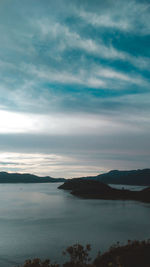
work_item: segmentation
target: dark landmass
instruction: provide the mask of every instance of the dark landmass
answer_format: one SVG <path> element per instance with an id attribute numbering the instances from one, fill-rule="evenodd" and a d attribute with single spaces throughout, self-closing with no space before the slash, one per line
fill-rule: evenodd
<path id="1" fill-rule="evenodd" d="M 110 248 L 107 252 L 103 253 L 104 254 L 98 253 L 98 254 L 94 260 L 91 260 L 90 255 L 91 246 L 90 245 L 86 245 L 85 247 L 79 244 L 76 244 L 67 248 L 63 254 L 68 256 L 68 261 L 62 264 L 53 263 L 49 260 L 42 261 L 39 259 L 27 260 L 24 265 L 21 266 L 24 267 L 149 267 L 150 265 L 150 241 L 131 241 L 129 240 L 127 245 L 120 246 L 120 244 L 118 243 Z"/>
<path id="2" fill-rule="evenodd" d="M 73 195 L 84 198 L 93 199 L 117 200 L 136 200 L 146 202 L 150 202 L 150 187 L 147 188 L 140 191 L 134 191 L 122 189 L 117 189 L 113 188 L 108 185 L 101 182 L 100 181 L 86 180 L 79 178 L 74 178 L 76 179 L 72 179 L 65 181 L 65 183 L 57 188 L 61 189 L 70 190 Z"/>
<path id="3" fill-rule="evenodd" d="M 107 173 L 96 175 L 98 176 L 80 177 L 83 179 L 94 180 L 102 182 L 108 184 L 116 184 L 129 185 L 150 186 L 150 169 L 144 169 L 140 170 L 139 168 L 139 170 L 121 171 L 117 170 L 113 170 Z"/>
<path id="4" fill-rule="evenodd" d="M 144 169 L 142 170 L 137 170 L 125 171 L 113 170 L 107 173 L 96 175 L 98 176 L 94 176 L 84 177 L 71 179 L 69 180 L 79 179 L 97 181 L 99 181 L 106 184 L 112 184 L 133 185 L 150 186 L 150 169 Z M 64 178 L 55 178 L 48 176 L 44 177 L 40 177 L 35 175 L 30 174 L 10 173 L 4 172 L 0 172 L 0 183 L 43 183 L 64 182 L 68 180 Z"/>
<path id="5" fill-rule="evenodd" d="M 53 178 L 48 176 L 44 177 L 39 177 L 35 175 L 29 174 L 12 173 L 2 172 L 0 172 L 0 183 L 52 183 L 59 182 L 63 182 L 66 180 L 63 178 Z"/>
<path id="6" fill-rule="evenodd" d="M 94 259 L 93 267 L 109 267 L 107 266 L 114 267 L 118 266 L 123 267 L 146 267 L 150 266 L 150 259 L 149 255 L 150 251 L 150 241 L 131 241 L 129 240 L 127 245 L 121 246 L 117 244 L 111 247 L 108 251 L 101 255 L 97 256 L 95 260 Z"/>

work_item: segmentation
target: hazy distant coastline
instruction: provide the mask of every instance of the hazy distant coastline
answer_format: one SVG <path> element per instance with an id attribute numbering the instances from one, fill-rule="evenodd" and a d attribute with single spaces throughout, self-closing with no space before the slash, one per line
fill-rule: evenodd
<path id="1" fill-rule="evenodd" d="M 32 174 L 26 174 L 14 173 L 0 172 L 0 183 L 52 183 L 59 182 L 63 182 L 66 180 L 63 178 L 53 178 L 49 176 L 44 177 L 40 177 Z"/>
<path id="2" fill-rule="evenodd" d="M 129 170 L 129 171 L 112 170 L 106 173 L 97 175 L 98 176 L 80 177 L 82 179 L 94 180 L 99 181 L 103 183 L 109 184 L 132 185 L 146 186 L 150 186 L 150 169 L 146 168 L 148 169 Z"/>
<path id="3" fill-rule="evenodd" d="M 99 181 L 106 184 L 134 185 L 145 186 L 150 186 L 150 169 L 145 169 L 139 170 L 141 169 L 137 170 L 123 171 L 117 170 L 113 170 L 109 172 L 95 176 L 80 177 L 80 179 L 84 180 Z M 69 179 L 61 178 L 54 178 L 50 176 L 42 177 L 37 176 L 32 174 L 25 174 L 27 173 L 22 174 L 18 173 L 14 173 L 0 172 L 0 183 L 47 183 L 62 182 L 62 183 L 68 180 Z M 76 178 L 72 178 L 71 180 L 74 179 L 78 179 Z"/>

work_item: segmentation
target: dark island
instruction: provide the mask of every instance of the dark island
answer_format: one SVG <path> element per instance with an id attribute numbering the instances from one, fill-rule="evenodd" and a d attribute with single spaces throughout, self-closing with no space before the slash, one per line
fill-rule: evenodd
<path id="1" fill-rule="evenodd" d="M 108 184 L 115 184 L 130 185 L 149 186 L 150 186 L 150 169 L 146 168 L 148 169 L 142 169 L 125 171 L 121 170 L 112 170 L 106 173 L 97 175 L 98 176 L 80 177 L 80 178 L 88 180 L 94 180 L 102 182 Z"/>
<path id="2" fill-rule="evenodd" d="M 79 178 L 75 178 L 77 179 L 72 179 L 68 180 L 62 185 L 57 188 L 61 189 L 70 190 L 73 195 L 84 198 L 93 199 L 117 200 L 136 200 L 146 202 L 150 202 L 150 187 L 147 188 L 140 191 L 134 191 L 122 189 L 117 189 L 113 188 L 110 186 L 99 181 L 90 180 L 86 180 Z"/>
<path id="3" fill-rule="evenodd" d="M 59 182 L 63 182 L 66 180 L 63 178 L 53 178 L 49 176 L 44 177 L 40 177 L 32 174 L 23 173 L 25 174 L 15 173 L 0 172 L 0 183 L 52 183 Z"/>

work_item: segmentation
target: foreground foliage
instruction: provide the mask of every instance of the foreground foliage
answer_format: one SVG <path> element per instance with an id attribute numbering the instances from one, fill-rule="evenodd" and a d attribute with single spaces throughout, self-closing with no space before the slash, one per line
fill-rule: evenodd
<path id="1" fill-rule="evenodd" d="M 69 256 L 69 260 L 65 263 L 61 265 L 56 263 L 51 263 L 50 260 L 41 261 L 40 259 L 27 260 L 22 267 L 78 267 L 150 267 L 150 240 L 146 241 L 131 241 L 129 240 L 127 244 L 127 245 L 122 246 L 118 243 L 110 248 L 108 251 L 102 254 L 98 253 L 97 257 L 92 262 L 89 254 L 91 249 L 90 245 L 86 245 L 85 247 L 79 244 L 76 244 L 67 248 L 65 252 L 63 252 L 63 254 Z"/>

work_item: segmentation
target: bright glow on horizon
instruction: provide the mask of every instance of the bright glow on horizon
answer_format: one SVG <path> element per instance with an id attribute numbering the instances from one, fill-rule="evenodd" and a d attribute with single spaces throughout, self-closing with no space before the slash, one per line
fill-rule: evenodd
<path id="1" fill-rule="evenodd" d="M 19 153 L 7 152 L 4 152 L 0 153 L 0 171 L 4 171 L 12 173 L 16 172 L 23 173 L 27 173 L 34 174 L 40 176 L 51 176 L 56 178 L 60 178 L 62 177 L 67 178 L 85 176 L 92 175 L 96 175 L 102 172 L 106 172 L 106 169 L 100 170 L 99 166 L 94 166 L 96 167 L 90 166 L 82 165 L 82 161 L 81 163 L 80 160 L 70 156 L 61 155 L 55 154 L 33 153 Z M 76 162 L 76 164 L 73 163 Z"/>

